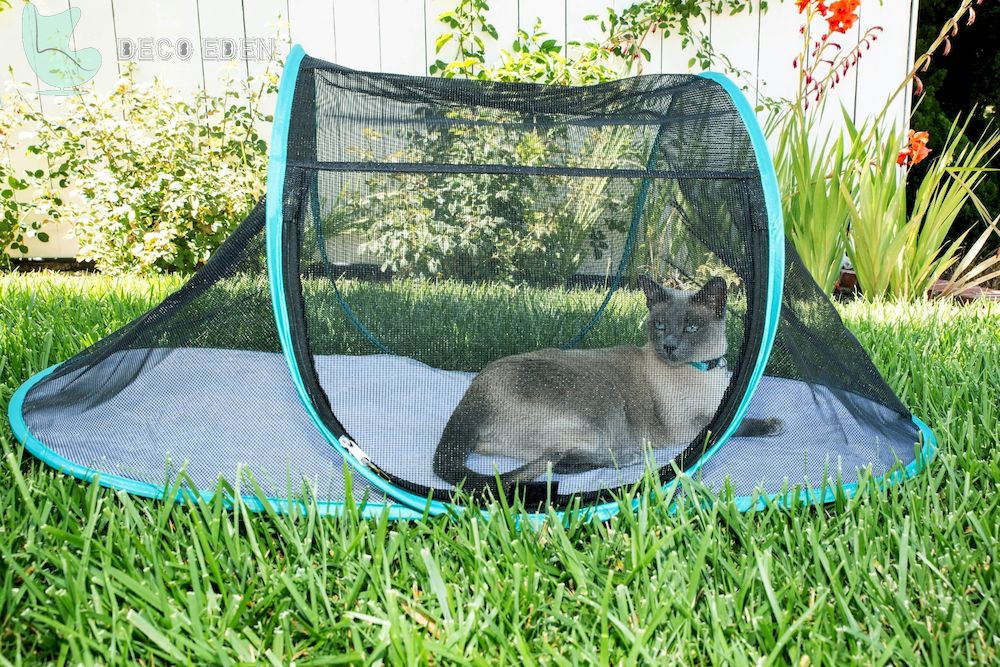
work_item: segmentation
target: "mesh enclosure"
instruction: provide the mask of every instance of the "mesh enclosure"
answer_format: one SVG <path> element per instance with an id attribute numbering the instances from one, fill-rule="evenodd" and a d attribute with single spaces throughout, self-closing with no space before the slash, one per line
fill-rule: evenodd
<path id="1" fill-rule="evenodd" d="M 268 497 L 283 498 L 312 495 L 321 501 L 344 501 L 343 461 L 315 429 L 296 395 L 280 350 L 271 306 L 264 256 L 264 206 L 258 206 L 189 283 L 150 312 L 61 365 L 26 393 L 21 413 L 29 432 L 63 460 L 111 479 L 118 477 L 137 482 L 132 488 L 153 489 L 176 483 L 200 491 L 214 491 L 220 478 L 233 485 L 242 481 L 240 471 L 245 468 Z M 384 496 L 359 480 L 355 485 L 355 498 L 380 502 Z"/>
<path id="2" fill-rule="evenodd" d="M 45 460 L 81 476 L 99 471 L 114 484 L 153 495 L 183 469 L 187 483 L 204 492 L 248 469 L 269 498 L 290 498 L 306 492 L 330 504 L 346 501 L 345 464 L 355 468 L 354 500 L 411 506 L 452 501 L 457 488 L 482 499 L 487 489 L 561 507 L 576 499 L 590 506 L 640 479 L 649 464 L 668 482 L 679 471 L 694 471 L 716 489 L 728 481 L 743 496 L 836 479 L 852 484 L 862 467 L 881 475 L 916 461 L 921 432 L 788 246 L 769 198 L 755 122 L 719 81 L 699 76 L 654 75 L 574 89 L 354 72 L 310 57 L 290 57 L 278 102 L 265 213 L 263 201 L 186 286 L 148 314 L 22 388 L 10 409 L 16 433 Z"/>
<path id="3" fill-rule="evenodd" d="M 636 402 L 632 384 L 608 382 L 597 365 L 566 368 L 578 357 L 522 358 L 536 373 L 498 388 L 510 396 L 494 400 L 479 424 L 464 424 L 474 432 L 503 428 L 494 441 L 432 468 L 416 465 L 405 455 L 415 447 L 410 433 L 362 440 L 330 394 L 337 375 L 337 391 L 363 395 L 372 412 L 395 409 L 395 383 L 371 383 L 369 376 L 341 377 L 318 360 L 333 355 L 397 354 L 444 371 L 479 372 L 498 360 L 542 350 L 583 350 L 646 344 L 647 302 L 635 287 L 641 275 L 678 289 L 695 290 L 715 275 L 727 281 L 725 328 L 719 348 L 729 372 L 724 379 L 702 382 L 686 398 L 698 428 L 651 447 L 666 475 L 697 460 L 713 433 L 722 433 L 747 382 L 761 334 L 755 327 L 767 283 L 767 221 L 759 173 L 748 134 L 730 98 L 716 83 L 694 76 L 642 77 L 581 89 L 440 80 L 356 73 L 308 58 L 300 66 L 290 123 L 282 231 L 285 292 L 299 297 L 302 313 L 289 319 L 301 374 L 312 395 L 320 395 L 320 415 L 334 435 L 351 438 L 387 480 L 416 494 L 447 498 L 461 479 L 467 491 L 540 456 L 551 464 L 554 483 L 536 489 L 557 504 L 575 495 L 590 501 L 603 491 L 634 483 L 642 473 L 642 450 L 600 445 L 602 438 L 614 437 L 596 412 L 583 404 L 572 428 L 587 431 L 578 446 L 547 443 L 546 424 L 566 418 L 564 404 L 581 400 L 649 412 L 668 408 L 657 395 Z M 523 415 L 536 381 L 563 395 L 563 402 L 539 400 Z M 421 448 L 428 463 L 442 433 L 431 433 Z M 434 390 L 414 400 L 440 406 Z M 692 135 L 712 138 L 691 143 Z"/>
<path id="4" fill-rule="evenodd" d="M 887 384 L 857 340 L 843 324 L 835 308 L 808 273 L 790 242 L 786 247 L 787 260 L 780 321 L 764 378 L 749 402 L 749 417 L 780 418 L 787 428 L 781 436 L 765 438 L 733 438 L 701 467 L 701 479 L 711 488 L 721 488 L 727 481 L 738 498 L 751 496 L 757 488 L 773 494 L 801 485 L 818 492 L 827 487 L 856 484 L 863 469 L 880 479 L 897 466 L 913 467 L 920 453 L 917 446 L 926 436 Z"/>

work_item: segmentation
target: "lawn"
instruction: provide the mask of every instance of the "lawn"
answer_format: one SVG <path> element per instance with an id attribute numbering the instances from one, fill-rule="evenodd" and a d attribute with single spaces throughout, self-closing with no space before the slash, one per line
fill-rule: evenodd
<path id="1" fill-rule="evenodd" d="M 0 664 L 51 662 L 61 664 L 440 664 L 951 664 L 996 663 L 1000 631 L 998 541 L 1000 515 L 1000 308 L 987 306 L 846 304 L 840 311 L 906 404 L 937 431 L 941 449 L 930 470 L 905 484 L 824 509 L 767 509 L 743 516 L 724 503 L 708 503 L 670 515 L 650 505 L 605 523 L 547 522 L 535 532 L 520 532 L 502 507 L 491 522 L 467 516 L 406 523 L 356 517 L 275 516 L 214 504 L 187 506 L 138 499 L 61 476 L 23 452 L 4 422 L 0 429 Z M 183 282 L 176 278 L 149 280 L 38 275 L 0 277 L 0 407 L 26 377 L 88 345 L 147 309 Z"/>

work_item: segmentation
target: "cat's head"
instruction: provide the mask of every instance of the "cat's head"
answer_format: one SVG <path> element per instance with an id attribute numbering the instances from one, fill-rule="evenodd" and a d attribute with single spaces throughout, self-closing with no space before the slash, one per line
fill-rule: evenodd
<path id="1" fill-rule="evenodd" d="M 646 276 L 641 276 L 638 282 L 645 295 L 649 312 L 647 323 L 647 334 L 652 348 L 662 361 L 671 364 L 705 361 L 722 357 L 727 352 L 727 341 L 725 321 L 726 312 L 727 286 L 723 278 L 713 277 L 698 292 L 665 288 Z"/>

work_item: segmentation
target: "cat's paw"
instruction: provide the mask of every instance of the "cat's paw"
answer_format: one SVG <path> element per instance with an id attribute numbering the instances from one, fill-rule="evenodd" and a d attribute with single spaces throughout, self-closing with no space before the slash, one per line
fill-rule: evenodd
<path id="1" fill-rule="evenodd" d="M 785 433 L 785 424 L 780 418 L 772 417 L 762 420 L 761 421 L 761 435 L 765 437 L 773 437 L 781 435 Z"/>
<path id="2" fill-rule="evenodd" d="M 734 436 L 737 437 L 773 437 L 781 435 L 785 432 L 785 425 L 783 421 L 775 416 L 767 419 L 748 418 L 743 420 Z"/>

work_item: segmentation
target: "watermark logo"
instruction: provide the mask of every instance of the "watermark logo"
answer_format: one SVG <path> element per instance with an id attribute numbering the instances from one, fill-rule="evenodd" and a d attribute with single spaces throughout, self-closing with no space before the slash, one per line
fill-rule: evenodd
<path id="1" fill-rule="evenodd" d="M 22 39 L 25 53 L 29 64 L 40 80 L 54 88 L 39 91 L 40 94 L 61 95 L 75 94 L 75 88 L 94 78 L 101 67 L 102 59 L 100 52 L 95 48 L 89 47 L 77 50 L 72 47 L 74 30 L 81 17 L 81 9 L 73 7 L 53 15 L 43 16 L 31 2 L 24 5 L 22 16 Z"/>
<path id="2" fill-rule="evenodd" d="M 189 37 L 172 38 L 160 37 L 146 37 L 133 38 L 117 38 L 117 56 L 119 61 L 162 62 L 176 60 L 187 61 L 194 55 L 196 43 Z M 277 40 L 273 38 L 257 38 L 237 39 L 225 37 L 204 37 L 199 43 L 202 60 L 206 62 L 215 61 L 232 61 L 265 62 L 275 59 L 277 52 Z"/>

